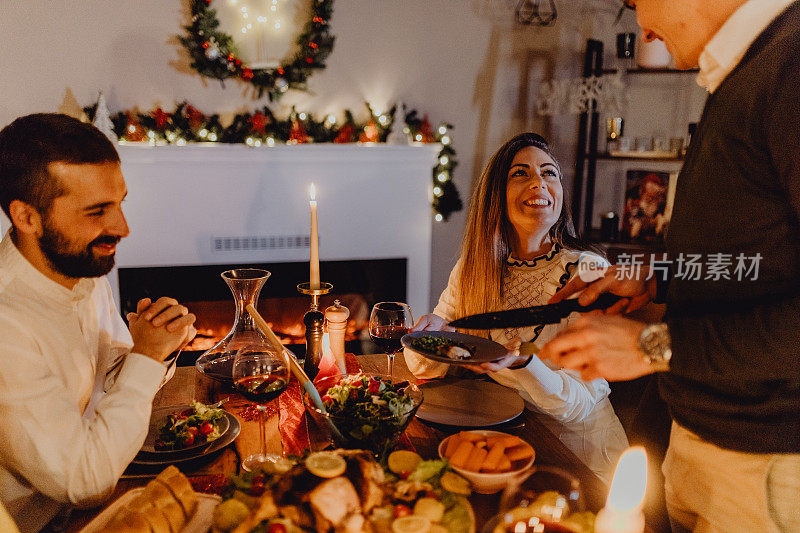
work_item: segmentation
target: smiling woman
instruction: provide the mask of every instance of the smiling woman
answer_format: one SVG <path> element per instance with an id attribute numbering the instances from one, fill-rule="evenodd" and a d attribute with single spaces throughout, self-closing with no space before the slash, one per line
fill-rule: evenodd
<path id="1" fill-rule="evenodd" d="M 524 133 L 511 139 L 495 153 L 474 189 L 460 259 L 452 271 L 449 283 L 433 313 L 421 318 L 413 330 L 452 330 L 446 322 L 465 315 L 544 304 L 577 273 L 579 264 L 586 261 L 608 265 L 604 258 L 587 252 L 588 247 L 576 238 L 562 185 L 560 168 L 544 138 L 534 133 Z M 608 399 L 609 387 L 605 380 L 583 381 L 573 374 L 550 368 L 535 356 L 520 356 L 517 349 L 521 342 L 545 342 L 578 317 L 573 315 L 558 324 L 491 330 L 491 337 L 509 350 L 508 354 L 497 362 L 471 367 L 476 372 L 486 372 L 498 383 L 516 390 L 534 410 L 550 415 L 548 424 L 556 435 L 600 476 L 608 475 L 618 456 L 627 445 L 627 439 Z M 449 364 L 433 361 L 406 350 L 406 363 L 418 378 L 440 377 L 448 371 Z"/>

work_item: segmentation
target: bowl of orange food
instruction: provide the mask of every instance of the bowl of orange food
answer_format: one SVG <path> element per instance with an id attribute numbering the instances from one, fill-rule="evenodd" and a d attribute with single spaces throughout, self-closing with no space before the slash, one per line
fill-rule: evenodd
<path id="1" fill-rule="evenodd" d="M 535 452 L 532 446 L 518 437 L 503 432 L 488 430 L 461 431 L 442 440 L 438 448 L 439 457 L 448 460 L 452 469 L 470 481 L 475 492 L 489 494 L 501 491 L 513 478 L 522 474 L 532 467 L 535 457 Z"/>

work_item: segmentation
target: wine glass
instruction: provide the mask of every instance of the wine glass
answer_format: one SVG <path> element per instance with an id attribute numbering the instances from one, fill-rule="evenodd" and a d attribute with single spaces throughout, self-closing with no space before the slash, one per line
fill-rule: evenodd
<path id="1" fill-rule="evenodd" d="M 536 466 L 529 472 L 513 479 L 504 490 L 500 502 L 500 513 L 491 520 L 491 531 L 503 531 L 511 533 L 560 533 L 573 530 L 562 524 L 572 521 L 579 521 L 584 518 L 580 514 L 584 509 L 580 483 L 576 477 L 560 468 L 549 466 Z"/>
<path id="2" fill-rule="evenodd" d="M 268 454 L 266 450 L 266 404 L 280 395 L 287 387 L 289 380 L 289 371 L 284 354 L 278 354 L 270 347 L 255 345 L 248 345 L 238 350 L 234 358 L 232 373 L 235 388 L 247 399 L 257 403 L 257 407 L 259 411 L 260 453 L 253 454 L 242 460 L 242 468 L 247 471 L 257 470 L 266 462 L 274 462 L 281 457 L 274 454 Z"/>
<path id="3" fill-rule="evenodd" d="M 399 302 L 379 302 L 374 305 L 371 312 L 369 323 L 369 333 L 372 341 L 387 353 L 387 375 L 392 377 L 394 355 L 402 349 L 401 338 L 408 333 L 414 322 L 411 310 L 408 304 Z"/>

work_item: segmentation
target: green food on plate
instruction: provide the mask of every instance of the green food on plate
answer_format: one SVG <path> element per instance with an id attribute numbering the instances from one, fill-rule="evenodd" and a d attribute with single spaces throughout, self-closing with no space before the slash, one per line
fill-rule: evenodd
<path id="1" fill-rule="evenodd" d="M 155 449 L 161 451 L 178 450 L 198 444 L 209 443 L 220 437 L 220 421 L 225 417 L 224 410 L 216 406 L 203 404 L 195 401 L 189 408 L 168 415 L 164 424 L 160 429 L 159 437 L 155 443 Z"/>

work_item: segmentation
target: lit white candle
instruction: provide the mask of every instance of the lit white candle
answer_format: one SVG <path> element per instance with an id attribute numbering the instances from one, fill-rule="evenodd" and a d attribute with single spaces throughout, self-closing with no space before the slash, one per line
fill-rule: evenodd
<path id="1" fill-rule="evenodd" d="M 627 449 L 621 456 L 614 474 L 608 498 L 605 507 L 598 513 L 595 525 L 595 533 L 643 533 L 645 525 L 644 515 L 642 509 L 646 489 L 647 473 L 647 456 L 643 447 L 639 446 Z"/>
<path id="2" fill-rule="evenodd" d="M 319 247 L 318 240 L 317 205 L 315 195 L 315 187 L 313 182 L 310 187 L 310 201 L 309 201 L 311 217 L 310 244 L 310 285 L 312 289 L 318 289 L 320 285 Z"/>

